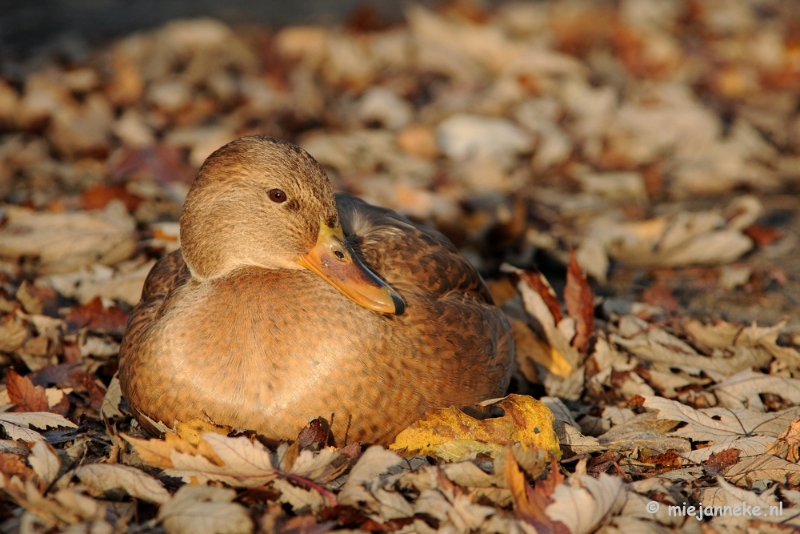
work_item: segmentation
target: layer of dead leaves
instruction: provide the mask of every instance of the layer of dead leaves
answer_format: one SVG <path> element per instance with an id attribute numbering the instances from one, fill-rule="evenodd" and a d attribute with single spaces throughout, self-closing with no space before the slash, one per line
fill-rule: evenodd
<path id="1" fill-rule="evenodd" d="M 62 54 L 0 64 L 0 429 L 0 529 L 4 532 L 498 532 L 656 532 L 688 530 L 790 532 L 800 528 L 800 323 L 795 313 L 766 327 L 755 320 L 797 310 L 800 264 L 795 259 L 800 206 L 794 195 L 800 175 L 800 14 L 793 2 L 754 1 L 633 0 L 614 3 L 574 1 L 509 3 L 490 11 L 466 2 L 408 9 L 402 25 L 381 25 L 364 10 L 342 27 L 230 28 L 215 20 L 176 21 L 158 30 L 131 35 L 85 57 Z M 488 278 L 494 296 L 511 320 L 518 352 L 513 395 L 472 408 L 442 408 L 402 432 L 390 448 L 330 443 L 322 421 L 312 421 L 293 443 L 265 444 L 252 434 L 197 421 L 180 424 L 161 439 L 149 438 L 133 423 L 115 377 L 119 344 L 130 310 L 155 259 L 179 246 L 177 216 L 196 169 L 210 152 L 237 136 L 262 132 L 298 142 L 324 165 L 335 185 L 442 229 Z M 751 513 L 714 514 L 714 507 L 743 507 Z M 713 297 L 701 314 L 693 304 L 699 294 Z M 700 523 L 688 508 L 712 507 Z"/>

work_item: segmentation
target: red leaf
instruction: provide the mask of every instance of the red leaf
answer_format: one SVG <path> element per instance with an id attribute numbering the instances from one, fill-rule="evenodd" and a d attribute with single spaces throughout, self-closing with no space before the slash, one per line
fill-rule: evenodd
<path id="1" fill-rule="evenodd" d="M 715 476 L 723 471 L 728 467 L 732 466 L 738 462 L 741 450 L 731 448 L 717 453 L 713 453 L 703 465 L 705 472 L 711 476 Z"/>
<path id="2" fill-rule="evenodd" d="M 128 315 L 115 306 L 110 308 L 104 308 L 100 297 L 95 297 L 92 301 L 82 306 L 71 309 L 66 318 L 70 331 L 73 331 L 85 327 L 94 330 L 104 331 L 113 334 L 122 335 L 126 326 Z"/>
<path id="3" fill-rule="evenodd" d="M 547 477 L 536 482 L 534 489 L 535 492 L 545 498 L 548 505 L 553 501 L 549 498 L 557 487 L 565 481 L 565 477 L 560 471 L 558 462 L 554 459 L 552 459 L 550 468 Z"/>
<path id="4" fill-rule="evenodd" d="M 588 346 L 589 339 L 593 331 L 594 313 L 594 294 L 572 251 L 571 251 L 564 294 L 564 298 L 569 316 L 576 320 L 576 335 L 572 343 L 580 352 L 585 352 Z"/>
<path id="5" fill-rule="evenodd" d="M 34 412 L 49 411 L 49 407 L 44 389 L 40 386 L 34 386 L 33 382 L 26 376 L 21 376 L 15 370 L 10 369 L 6 377 L 7 383 L 7 391 L 11 401 L 15 406 L 13 411 L 24 412 Z"/>
<path id="6" fill-rule="evenodd" d="M 103 184 L 99 184 L 89 187 L 81 193 L 81 200 L 84 209 L 103 209 L 112 200 L 116 199 L 122 201 L 129 212 L 133 212 L 139 205 L 142 201 L 142 199 L 127 192 L 124 186 L 121 185 L 109 187 Z"/>
<path id="7" fill-rule="evenodd" d="M 658 281 L 658 282 L 644 291 L 642 295 L 642 298 L 644 302 L 650 305 L 660 307 L 670 312 L 676 312 L 679 308 L 679 301 L 673 294 L 671 288 L 662 281 Z"/>
<path id="8" fill-rule="evenodd" d="M 541 273 L 535 272 L 524 272 L 519 275 L 525 282 L 541 296 L 554 318 L 555 324 L 557 324 L 562 320 L 562 315 L 559 300 L 554 290 L 545 277 Z"/>
<path id="9" fill-rule="evenodd" d="M 777 229 L 765 226 L 755 225 L 751 225 L 743 230 L 743 233 L 753 240 L 758 247 L 764 247 L 769 245 L 780 239 L 783 235 L 781 231 Z"/>

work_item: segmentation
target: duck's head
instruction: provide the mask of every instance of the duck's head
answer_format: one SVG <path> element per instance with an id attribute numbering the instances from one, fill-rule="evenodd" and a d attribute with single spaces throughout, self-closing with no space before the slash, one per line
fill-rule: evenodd
<path id="1" fill-rule="evenodd" d="M 223 276 L 240 267 L 256 266 L 268 269 L 307 269 L 317 274 L 357 304 L 378 312 L 401 314 L 405 305 L 397 293 L 363 264 L 344 239 L 332 186 L 318 163 L 305 151 L 287 142 L 264 136 L 247 136 L 229 143 L 212 154 L 202 166 L 186 200 L 180 222 L 181 247 L 184 259 L 192 274 L 197 280 L 209 280 Z"/>

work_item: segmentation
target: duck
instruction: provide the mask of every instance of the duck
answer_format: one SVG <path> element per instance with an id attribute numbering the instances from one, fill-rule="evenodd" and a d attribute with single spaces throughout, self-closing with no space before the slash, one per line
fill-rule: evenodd
<path id="1" fill-rule="evenodd" d="M 340 446 L 351 442 L 389 444 L 398 433 L 436 408 L 469 406 L 505 394 L 512 373 L 514 347 L 509 320 L 495 304 L 482 276 L 442 233 L 334 188 L 320 164 L 302 148 L 276 138 L 256 135 L 239 138 L 213 152 L 201 166 L 185 200 L 180 219 L 180 248 L 157 261 L 144 282 L 141 299 L 131 312 L 119 353 L 119 379 L 122 393 L 137 422 L 153 435 L 180 422 L 201 419 L 236 429 L 253 431 L 266 440 L 292 441 L 312 419 L 323 418 L 332 441 Z"/>

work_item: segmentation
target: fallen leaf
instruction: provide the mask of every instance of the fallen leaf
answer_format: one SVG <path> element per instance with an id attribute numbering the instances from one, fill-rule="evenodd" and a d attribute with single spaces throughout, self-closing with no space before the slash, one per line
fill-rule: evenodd
<path id="1" fill-rule="evenodd" d="M 773 357 L 765 350 L 759 350 L 743 345 L 730 347 L 726 350 L 715 350 L 710 357 L 698 354 L 696 350 L 684 341 L 660 328 L 651 325 L 635 317 L 625 316 L 619 322 L 619 334 L 612 333 L 609 337 L 609 341 L 621 346 L 638 357 L 649 362 L 666 364 L 673 367 L 681 367 L 690 370 L 707 370 L 729 375 L 751 367 L 765 367 Z"/>
<path id="2" fill-rule="evenodd" d="M 203 456 L 174 451 L 171 456 L 173 467 L 168 473 L 188 479 L 192 476 L 197 476 L 200 481 L 204 476 L 213 479 L 217 477 L 233 486 L 239 483 L 246 486 L 262 484 L 276 476 L 269 451 L 261 444 L 246 437 L 231 438 L 215 433 L 205 433 L 197 447 Z"/>
<path id="3" fill-rule="evenodd" d="M 30 378 L 18 374 L 14 369 L 10 369 L 7 374 L 6 378 L 8 394 L 11 401 L 14 405 L 14 410 L 20 412 L 40 412 L 49 411 L 49 407 L 44 388 L 34 385 Z"/>
<path id="4" fill-rule="evenodd" d="M 658 397 L 646 397 L 644 407 L 658 410 L 658 419 L 685 422 L 687 425 L 673 432 L 672 435 L 685 437 L 697 442 L 710 442 L 711 444 L 728 443 L 742 437 L 756 435 L 777 437 L 800 413 L 800 408 L 792 408 L 778 412 L 765 413 L 742 409 L 713 408 L 697 410 L 678 402 Z"/>
<path id="5" fill-rule="evenodd" d="M 41 481 L 40 488 L 44 492 L 55 480 L 58 474 L 61 464 L 60 459 L 50 445 L 43 441 L 36 441 L 31 449 L 31 453 L 28 457 L 28 462 Z"/>
<path id="6" fill-rule="evenodd" d="M 541 273 L 535 273 L 518 270 L 508 271 L 515 274 L 539 295 L 545 303 L 553 318 L 556 325 L 562 320 L 561 306 L 556 294 L 549 282 Z"/>
<path id="7" fill-rule="evenodd" d="M 28 257 L 38 258 L 38 271 L 43 273 L 70 272 L 98 261 L 103 264 L 113 265 L 127 258 L 135 252 L 136 244 L 133 238 L 135 223 L 132 217 L 128 215 L 123 204 L 118 201 L 111 201 L 103 211 L 66 213 L 40 213 L 11 205 L 5 208 L 7 221 L 0 231 L 0 256 L 13 258 Z"/>
<path id="8" fill-rule="evenodd" d="M 759 411 L 767 411 L 762 401 L 762 395 L 771 394 L 779 396 L 792 404 L 800 404 L 800 380 L 779 376 L 766 375 L 751 369 L 746 369 L 728 378 L 712 387 L 711 390 L 720 401 L 721 406 L 731 408 L 746 408 Z"/>
<path id="9" fill-rule="evenodd" d="M 40 428 L 44 429 L 54 427 L 58 427 L 79 428 L 75 424 L 60 415 L 47 412 L 32 412 L 12 413 L 6 412 L 0 414 L 0 426 L 2 426 L 12 439 L 18 439 L 29 442 L 42 441 L 45 439 L 36 431 L 28 429 L 31 427 Z"/>
<path id="10" fill-rule="evenodd" d="M 715 507 L 729 507 L 732 513 L 717 517 L 715 520 L 722 519 L 725 525 L 719 524 L 720 527 L 726 527 L 727 532 L 739 525 L 743 527 L 753 518 L 744 513 L 748 506 L 752 510 L 757 505 L 763 512 L 758 519 L 778 523 L 786 522 L 788 514 L 770 513 L 771 506 L 776 511 L 780 511 L 780 502 L 774 492 L 765 492 L 758 494 L 750 490 L 737 487 L 729 483 L 721 476 L 716 476 L 716 487 L 704 488 L 697 492 L 697 502 L 703 505 L 706 518 L 714 514 L 707 513 Z M 699 516 L 699 511 L 695 511 L 695 517 Z M 737 506 L 739 513 L 735 513 Z"/>
<path id="11" fill-rule="evenodd" d="M 128 315 L 115 306 L 109 308 L 105 308 L 100 297 L 96 297 L 83 306 L 71 308 L 65 319 L 68 324 L 71 331 L 77 330 L 81 328 L 86 328 L 91 330 L 100 331 L 121 336 L 124 333 L 128 318 Z"/>
<path id="12" fill-rule="evenodd" d="M 122 395 L 119 380 L 115 375 L 109 384 L 109 386 L 104 395 L 101 407 L 101 412 L 106 418 L 111 419 L 118 417 L 122 417 L 123 415 L 119 408 L 122 399 Z"/>
<path id="13" fill-rule="evenodd" d="M 25 453 L 0 452 L 0 488 L 3 484 L 2 479 L 3 475 L 9 478 L 14 476 L 18 476 L 25 480 L 30 478 L 36 473 L 25 461 L 24 455 L 28 450 L 23 448 Z"/>
<path id="14" fill-rule="evenodd" d="M 540 450 L 560 459 L 560 449 L 553 427 L 554 415 L 544 404 L 528 396 L 510 395 L 489 406 L 502 408 L 505 413 L 502 417 L 496 417 L 478 420 L 453 407 L 434 411 L 425 418 L 412 425 L 398 435 L 389 449 L 396 450 L 405 449 L 408 455 L 427 454 L 451 461 L 459 459 L 472 452 L 494 456 L 503 450 L 505 446 L 518 442 L 527 450 Z"/>
<path id="15" fill-rule="evenodd" d="M 586 352 L 590 338 L 593 332 L 594 318 L 594 294 L 581 268 L 576 260 L 574 251 L 570 251 L 570 260 L 567 270 L 566 285 L 564 291 L 564 298 L 569 316 L 576 320 L 576 335 L 571 344 L 582 353 Z"/>
<path id="16" fill-rule="evenodd" d="M 800 460 L 800 418 L 796 418 L 778 437 L 774 443 L 769 448 L 769 453 L 773 455 L 797 464 Z"/>
<path id="17" fill-rule="evenodd" d="M 116 490 L 121 490 L 132 497 L 156 504 L 164 504 L 170 500 L 170 494 L 158 480 L 138 469 L 120 464 L 103 464 L 97 463 L 77 467 L 65 476 L 68 481 L 70 477 L 77 478 L 83 486 L 89 489 L 89 493 L 96 497 L 103 497 L 106 493 Z"/>
<path id="18" fill-rule="evenodd" d="M 316 513 L 326 505 L 326 500 L 319 492 L 312 489 L 304 488 L 287 480 L 278 478 L 272 482 L 273 487 L 280 492 L 279 502 L 288 504 L 294 512 L 299 514 L 311 512 Z"/>
<path id="19" fill-rule="evenodd" d="M 744 234 L 754 241 L 757 246 L 764 247 L 769 245 L 777 241 L 783 237 L 783 233 L 778 229 L 770 227 L 757 225 L 751 225 L 743 230 Z"/>
<path id="20" fill-rule="evenodd" d="M 660 281 L 655 284 L 647 288 L 642 294 L 642 300 L 647 304 L 659 307 L 669 312 L 674 312 L 678 311 L 680 304 L 678 300 L 674 295 L 671 288 L 662 281 Z"/>
<path id="21" fill-rule="evenodd" d="M 740 437 L 734 441 L 712 445 L 694 450 L 681 452 L 680 455 L 688 461 L 699 465 L 705 463 L 713 454 L 717 454 L 730 449 L 736 449 L 739 453 L 739 458 L 744 458 L 761 455 L 768 452 L 775 444 L 776 438 L 769 436 L 753 436 L 749 437 Z"/>
<path id="22" fill-rule="evenodd" d="M 621 479 L 601 473 L 598 479 L 585 475 L 574 475 L 572 485 L 560 484 L 551 495 L 553 502 L 547 506 L 545 512 L 550 519 L 563 523 L 572 534 L 585 534 L 594 531 L 601 525 L 602 521 L 620 510 L 625 503 L 627 491 Z"/>
<path id="23" fill-rule="evenodd" d="M 507 449 L 504 465 L 504 476 L 513 496 L 515 512 L 525 521 L 536 528 L 536 532 L 566 532 L 566 526 L 551 519 L 545 512 L 546 506 L 552 502 L 541 494 L 535 493 L 525 479 L 523 474 L 518 465 L 510 448 Z"/>
<path id="24" fill-rule="evenodd" d="M 526 312 L 540 325 L 545 338 L 551 349 L 551 359 L 553 363 L 547 370 L 559 379 L 571 377 L 578 367 L 580 356 L 575 348 L 571 346 L 558 327 L 559 322 L 553 314 L 549 306 L 539 292 L 535 291 L 528 282 L 537 277 L 526 276 L 526 272 L 509 265 L 505 264 L 500 267 L 502 271 L 516 275 L 519 279 L 517 283 L 517 288 L 521 294 Z M 548 394 L 554 395 L 558 392 L 553 392 L 548 389 Z M 580 393 L 570 390 L 571 396 Z M 566 368 L 570 370 L 564 377 Z"/>
<path id="25" fill-rule="evenodd" d="M 239 504 L 232 502 L 236 496 L 236 492 L 232 489 L 204 486 L 185 485 L 178 490 L 173 497 L 160 507 L 158 514 L 158 519 L 169 534 L 186 534 L 205 533 L 226 534 L 251 533 L 254 527 L 253 522 L 245 508 Z"/>
<path id="26" fill-rule="evenodd" d="M 769 454 L 746 458 L 731 466 L 722 473 L 730 482 L 742 487 L 751 488 L 759 481 L 768 480 L 784 484 L 788 483 L 795 487 L 800 480 L 800 466 Z"/>
<path id="27" fill-rule="evenodd" d="M 734 448 L 730 448 L 720 452 L 711 454 L 707 460 L 703 464 L 706 473 L 712 476 L 716 476 L 729 467 L 737 463 L 739 460 L 740 451 Z"/>

